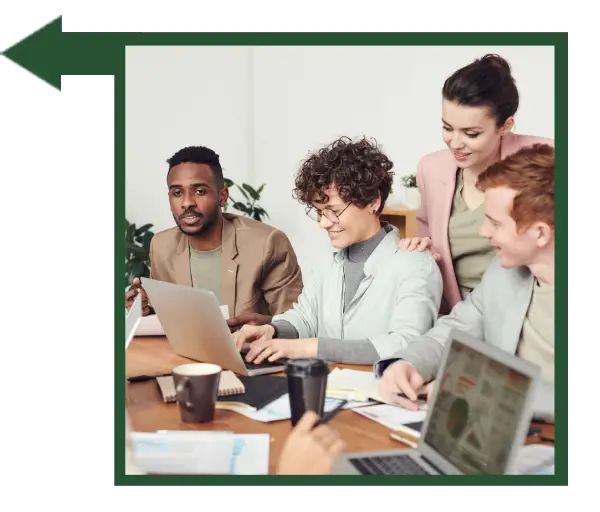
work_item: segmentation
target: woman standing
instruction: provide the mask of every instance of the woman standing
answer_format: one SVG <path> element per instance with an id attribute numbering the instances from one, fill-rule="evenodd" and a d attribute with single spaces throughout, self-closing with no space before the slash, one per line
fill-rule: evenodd
<path id="1" fill-rule="evenodd" d="M 484 272 L 494 256 L 494 249 L 485 238 L 479 236 L 479 229 L 484 218 L 483 195 L 475 186 L 479 174 L 492 164 L 524 147 L 540 142 L 552 145 L 554 140 L 511 133 L 519 103 L 519 94 L 508 62 L 499 56 L 488 54 L 452 74 L 444 83 L 442 110 L 442 137 L 449 150 L 443 150 L 423 156 L 418 165 L 417 182 L 422 202 L 417 212 L 417 237 L 401 240 L 400 248 L 410 251 L 431 249 L 439 263 L 445 285 L 441 312 L 447 312 L 468 295 L 479 283 Z"/>

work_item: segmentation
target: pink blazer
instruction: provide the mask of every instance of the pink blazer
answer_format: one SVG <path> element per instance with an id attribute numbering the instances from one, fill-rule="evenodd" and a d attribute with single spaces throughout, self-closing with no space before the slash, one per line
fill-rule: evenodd
<path id="1" fill-rule="evenodd" d="M 418 165 L 417 176 L 417 183 L 421 198 L 421 203 L 417 211 L 417 237 L 429 236 L 432 240 L 434 250 L 440 254 L 441 258 L 439 263 L 444 285 L 443 296 L 450 310 L 457 302 L 462 301 L 457 280 L 455 275 L 448 237 L 449 219 L 455 190 L 457 165 L 448 149 L 444 149 L 422 157 Z M 524 147 L 539 143 L 544 143 L 554 146 L 554 141 L 550 139 L 509 133 L 503 137 L 501 148 L 501 155 L 502 159 Z"/>

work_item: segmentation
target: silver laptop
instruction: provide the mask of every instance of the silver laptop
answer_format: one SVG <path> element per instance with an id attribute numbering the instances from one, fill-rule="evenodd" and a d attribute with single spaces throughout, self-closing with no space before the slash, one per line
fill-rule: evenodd
<path id="1" fill-rule="evenodd" d="M 142 298 L 141 294 L 138 294 L 135 299 L 133 304 L 127 313 L 126 317 L 125 326 L 125 332 L 126 338 L 125 351 L 128 347 L 135 334 L 136 331 L 141 321 L 143 316 L 142 303 Z"/>
<path id="2" fill-rule="evenodd" d="M 280 372 L 285 369 L 285 359 L 273 363 L 265 362 L 258 364 L 247 363 L 237 348 L 214 293 L 204 290 L 145 278 L 141 278 L 142 284 L 156 313 L 170 345 L 174 352 L 182 356 L 198 361 L 212 363 L 241 375 L 252 376 Z"/>
<path id="3" fill-rule="evenodd" d="M 344 454 L 338 461 L 333 473 L 340 474 L 509 474 L 513 472 L 517 452 L 524 442 L 532 415 L 533 400 L 539 381 L 539 368 L 523 359 L 457 331 L 452 331 L 444 352 L 443 362 L 437 376 L 431 402 L 416 449 L 376 451 Z"/>

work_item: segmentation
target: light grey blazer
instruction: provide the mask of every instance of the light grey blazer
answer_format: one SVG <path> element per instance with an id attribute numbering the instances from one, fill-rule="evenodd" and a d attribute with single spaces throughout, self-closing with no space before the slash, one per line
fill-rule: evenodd
<path id="1" fill-rule="evenodd" d="M 347 257 L 347 249 L 339 250 L 319 263 L 306 283 L 298 300 L 289 311 L 273 317 L 273 321 L 284 320 L 292 324 L 298 333 L 299 338 L 327 337 L 351 341 L 369 339 L 372 343 L 379 358 L 389 357 L 414 339 L 431 329 L 437 317 L 442 295 L 442 282 L 441 273 L 430 252 L 405 252 L 400 250 L 398 230 L 394 227 L 379 244 L 364 264 L 364 275 L 353 299 L 344 311 L 344 262 Z"/>
<path id="2" fill-rule="evenodd" d="M 502 268 L 496 257 L 484 274 L 481 282 L 464 301 L 457 303 L 449 315 L 441 317 L 432 329 L 395 353 L 391 358 L 381 360 L 374 364 L 375 375 L 380 376 L 388 365 L 399 359 L 405 360 L 413 364 L 426 381 L 435 377 L 442 358 L 444 347 L 451 329 L 457 329 L 514 354 L 518 346 L 523 325 L 533 293 L 534 278 L 527 267 L 508 269 Z M 554 419 L 554 393 L 553 386 L 541 385 L 534 407 L 535 416 L 549 421 Z"/>

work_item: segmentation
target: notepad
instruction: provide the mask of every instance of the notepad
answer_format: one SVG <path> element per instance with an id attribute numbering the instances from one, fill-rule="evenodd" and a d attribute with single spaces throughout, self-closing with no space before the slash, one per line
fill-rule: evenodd
<path id="1" fill-rule="evenodd" d="M 228 371 L 222 371 L 221 374 L 218 392 L 218 396 L 225 396 L 241 394 L 245 393 L 245 386 L 232 371 L 226 370 Z M 165 403 L 176 402 L 176 392 L 173 376 L 163 376 L 156 379 Z"/>
<path id="2" fill-rule="evenodd" d="M 359 401 L 367 401 L 370 399 L 380 402 L 385 402 L 379 394 L 378 386 L 378 382 L 373 372 L 347 369 L 341 370 L 337 368 L 332 371 L 328 377 L 326 395 L 332 398 L 345 399 Z"/>
<path id="3" fill-rule="evenodd" d="M 366 402 L 370 400 L 391 405 L 396 405 L 385 400 L 379 393 L 379 382 L 375 375 L 372 371 L 364 371 L 348 369 L 342 369 L 336 368 L 329 374 L 327 383 L 326 396 L 332 398 L 343 399 L 360 402 Z"/>

